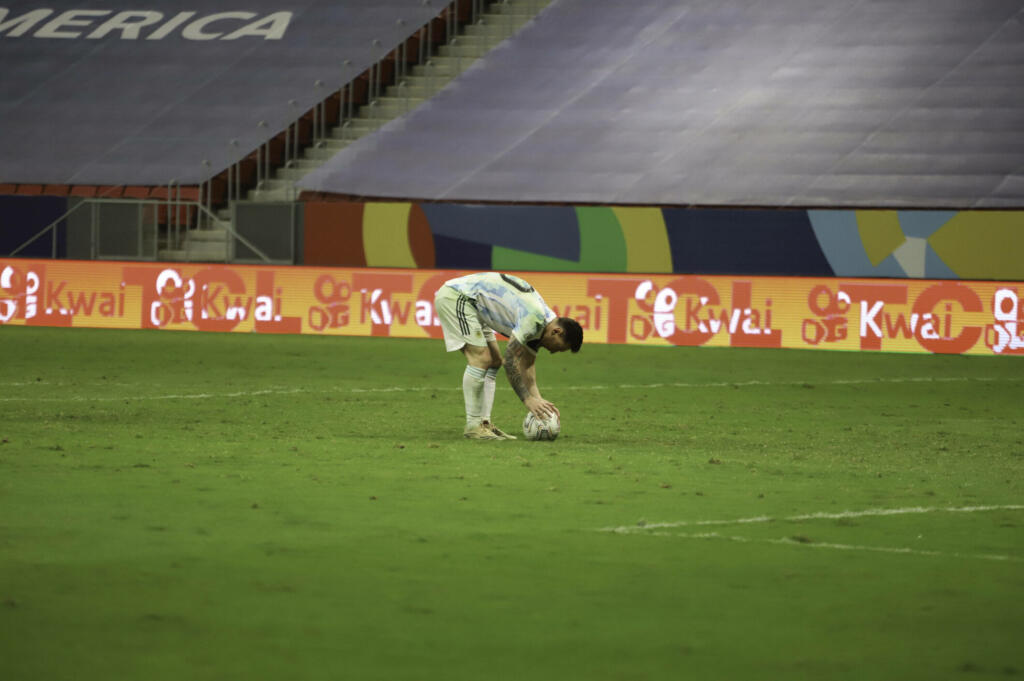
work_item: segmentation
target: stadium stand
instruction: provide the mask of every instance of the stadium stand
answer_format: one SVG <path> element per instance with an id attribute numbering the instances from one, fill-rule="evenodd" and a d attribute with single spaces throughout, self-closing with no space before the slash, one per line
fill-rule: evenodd
<path id="1" fill-rule="evenodd" d="M 422 0 L 313 0 L 280 12 L 281 4 L 266 0 L 252 0 L 243 11 L 217 11 L 178 1 L 160 2 L 160 10 L 83 9 L 71 0 L 61 0 L 44 9 L 0 8 L 0 63 L 17 67 L 3 69 L 0 85 L 0 181 L 21 183 L 138 185 L 199 184 L 245 157 L 300 118 L 304 121 L 294 135 L 309 142 L 314 109 L 335 90 L 379 62 L 441 11 Z"/>
<path id="2" fill-rule="evenodd" d="M 298 183 L 306 191 L 357 197 L 506 202 L 559 202 L 583 204 L 973 208 L 1022 207 L 1024 197 L 1024 0 L 853 2 L 673 0 L 557 0 L 536 20 L 464 73 L 456 83 L 405 118 L 359 140 Z"/>
<path id="3" fill-rule="evenodd" d="M 163 236 L 150 242 L 162 244 L 160 251 L 136 255 L 141 258 L 224 261 L 233 229 L 228 200 L 291 201 L 297 196 L 292 183 L 345 145 L 426 99 L 524 21 L 521 6 L 534 13 L 549 0 L 500 0 L 495 11 L 504 15 L 498 26 L 483 26 L 491 0 L 345 0 L 306 3 L 287 12 L 264 0 L 242 11 L 200 12 L 173 2 L 156 10 L 79 9 L 66 0 L 54 9 L 0 8 L 0 95 L 0 194 L 69 196 L 68 213 L 76 212 L 79 199 L 105 201 L 91 221 L 94 230 L 103 222 L 103 212 L 121 210 L 107 200 L 162 201 L 155 212 L 148 207 L 138 215 L 157 214 L 160 229 L 184 214 L 186 226 L 204 228 L 197 237 L 200 250 Z M 18 220 L 1 221 L 8 254 L 30 255 L 48 253 L 39 237 L 56 235 L 58 225 L 26 222 L 21 212 Z M 479 35 L 462 35 L 467 27 Z"/>
<path id="4" fill-rule="evenodd" d="M 360 235 L 384 229 L 417 244 L 433 240 L 429 261 L 446 267 L 880 276 L 1019 278 L 1020 259 L 994 267 L 994 255 L 1016 251 L 1024 191 L 1024 0 L 856 2 L 661 0 L 447 0 L 339 0 L 292 11 L 284 30 L 279 8 L 261 4 L 245 12 L 0 8 L 0 56 L 15 67 L 0 71 L 0 172 L 0 255 L 102 258 L 82 235 L 137 217 L 147 249 L 117 254 L 144 260 L 231 262 L 246 219 L 272 230 L 275 220 L 292 230 L 288 249 L 256 253 L 256 261 L 410 267 L 392 248 L 366 251 Z M 174 92 L 176 97 L 158 116 L 132 93 L 133 80 L 80 71 L 82 43 L 99 52 L 134 53 L 153 80 L 135 94 Z M 207 73 L 195 71 L 170 88 L 177 65 L 144 58 L 152 42 L 177 42 L 187 53 L 220 47 L 235 55 Z M 314 99 L 284 101 L 288 62 L 304 80 L 325 59 L 335 66 L 333 80 L 319 80 Z M 172 169 L 193 141 L 203 152 L 199 175 L 148 182 L 143 173 Z M 499 226 L 543 219 L 544 243 L 498 234 Z M 56 169 L 81 153 L 81 177 L 43 178 L 32 170 L 51 161 Z M 278 65 L 267 57 L 314 15 L 334 24 L 302 29 L 313 38 L 291 42 Z M 77 73 L 80 94 L 42 99 L 40 91 Z M 135 151 L 136 143 L 161 145 L 168 152 L 117 165 L 110 159 Z M 202 111 L 205 98 L 236 69 L 245 76 L 215 94 L 230 105 Z M 106 147 L 88 136 L 105 126 L 126 133 Z M 981 268 L 953 261 L 977 241 Z M 273 101 L 259 110 L 231 108 L 251 95 Z M 354 62 L 342 41 L 355 43 L 371 61 Z M 136 130 L 122 127 L 140 110 L 150 117 Z M 367 38 L 379 26 L 390 29 L 393 43 Z M 172 118 L 171 113 L 192 105 L 199 112 L 190 120 Z M 65 155 L 62 135 L 86 131 Z M 130 103 L 128 113 L 106 106 L 116 98 Z M 118 201 L 155 203 L 133 212 Z M 282 116 L 278 124 L 261 115 L 269 108 Z M 6 125 L 14 111 L 26 126 Z M 414 9 L 424 24 L 403 20 Z M 988 234 L 986 240 L 946 236 Z M 295 183 L 307 190 L 296 204 Z M 343 20 L 365 9 L 355 25 Z"/>

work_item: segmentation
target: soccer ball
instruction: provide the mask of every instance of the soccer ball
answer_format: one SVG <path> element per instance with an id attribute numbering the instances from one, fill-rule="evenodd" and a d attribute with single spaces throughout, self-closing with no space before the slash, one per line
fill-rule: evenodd
<path id="1" fill-rule="evenodd" d="M 552 441 L 556 439 L 560 432 L 560 421 L 557 414 L 552 414 L 548 419 L 544 420 L 537 418 L 532 412 L 528 412 L 523 421 L 522 427 L 524 435 L 527 440 L 538 441 Z"/>

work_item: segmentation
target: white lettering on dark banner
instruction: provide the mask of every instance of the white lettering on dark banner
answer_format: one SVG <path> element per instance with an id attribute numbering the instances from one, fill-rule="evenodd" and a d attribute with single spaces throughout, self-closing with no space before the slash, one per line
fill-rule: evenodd
<path id="1" fill-rule="evenodd" d="M 56 13 L 51 9 L 28 10 L 19 16 L 13 16 L 8 8 L 0 7 L 0 38 L 14 38 L 28 36 L 45 39 L 83 39 L 160 40 L 175 34 L 192 41 L 235 40 L 242 38 L 261 38 L 265 40 L 281 40 L 290 25 L 293 13 L 288 11 L 274 12 L 262 17 L 254 12 L 238 11 L 203 14 L 193 11 L 183 11 L 169 16 L 159 11 L 147 10 L 120 11 L 97 9 L 77 9 Z"/>

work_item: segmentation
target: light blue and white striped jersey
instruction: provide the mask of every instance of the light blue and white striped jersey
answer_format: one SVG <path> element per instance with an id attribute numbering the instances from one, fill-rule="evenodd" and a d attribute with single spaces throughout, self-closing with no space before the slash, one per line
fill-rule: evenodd
<path id="1" fill-rule="evenodd" d="M 518 277 L 498 272 L 475 273 L 450 280 L 444 283 L 474 301 L 482 325 L 509 337 L 514 337 L 535 352 L 539 349 L 539 342 L 547 323 L 558 317 L 548 306 L 538 292 L 529 283 Z"/>

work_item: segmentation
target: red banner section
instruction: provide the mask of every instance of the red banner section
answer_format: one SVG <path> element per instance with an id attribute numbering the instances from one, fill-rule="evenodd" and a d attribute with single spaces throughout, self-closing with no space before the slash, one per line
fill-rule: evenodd
<path id="1" fill-rule="evenodd" d="M 1023 283 L 819 278 L 593 274 L 517 272 L 537 288 L 557 314 L 576 318 L 584 326 L 586 342 L 664 345 L 804 348 L 1005 355 L 1024 355 Z M 439 338 L 442 334 L 433 309 L 434 291 L 458 271 L 198 265 L 0 259 L 0 324 L 372 336 Z"/>

